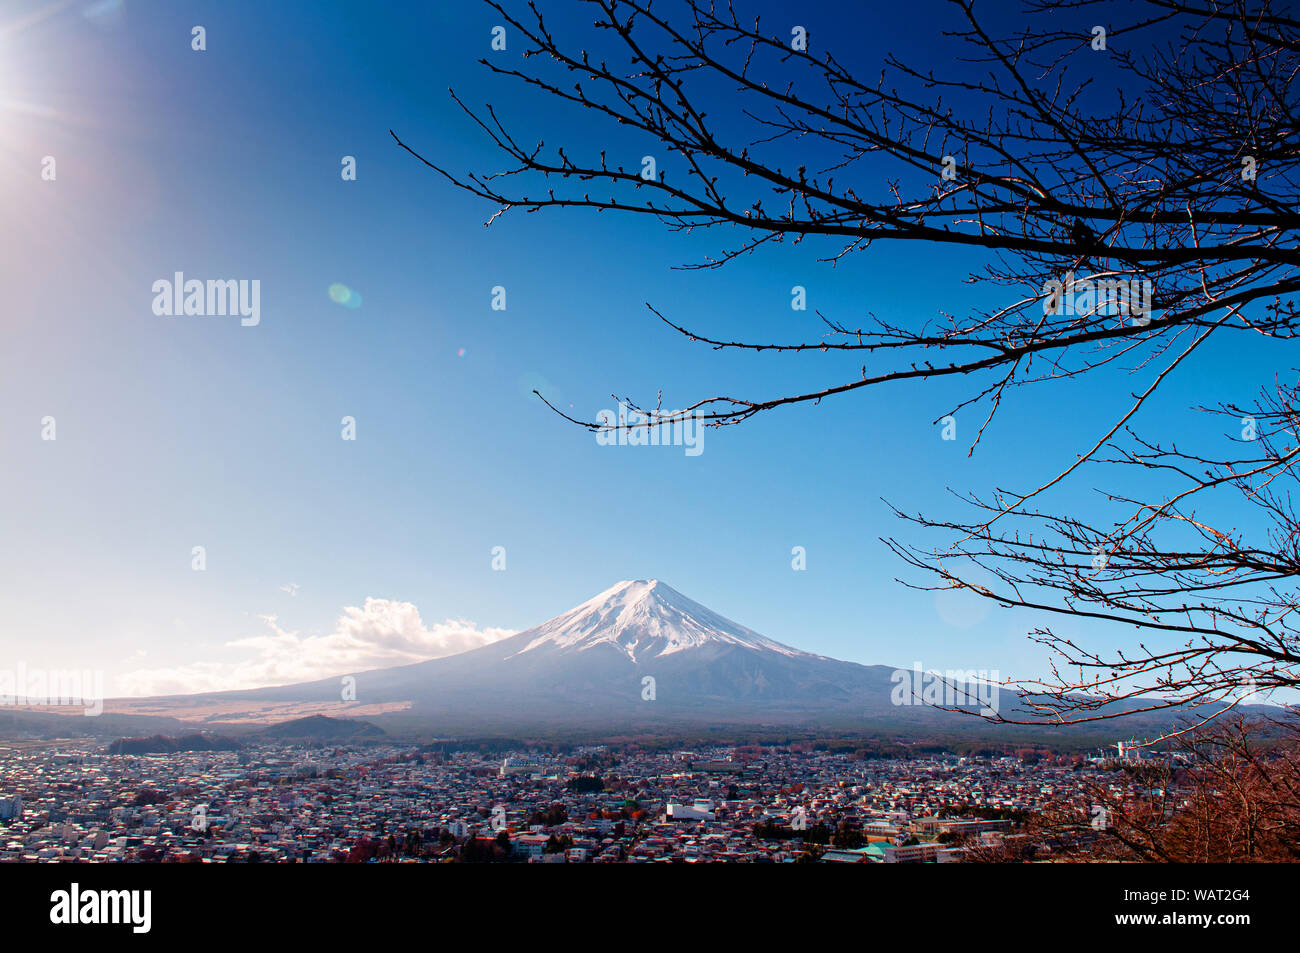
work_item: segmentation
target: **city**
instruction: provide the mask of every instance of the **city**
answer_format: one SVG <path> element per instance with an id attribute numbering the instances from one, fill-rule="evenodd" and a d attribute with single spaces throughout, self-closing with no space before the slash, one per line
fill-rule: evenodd
<path id="1" fill-rule="evenodd" d="M 804 744 L 648 752 L 633 746 L 582 745 L 560 755 L 534 749 L 483 754 L 447 744 L 265 744 L 237 750 L 137 755 L 110 754 L 94 742 L 9 743 L 0 762 L 0 861 L 199 862 L 519 861 L 565 863 L 761 862 L 948 862 L 965 860 L 969 852 L 1018 840 L 1040 859 L 1050 859 L 1054 846 L 1023 832 L 1025 819 L 1104 788 L 1119 798 L 1130 792 L 1113 759 L 1064 757 L 1035 762 L 1016 757 L 935 756 L 913 759 L 864 759 L 851 754 L 814 751 Z"/>

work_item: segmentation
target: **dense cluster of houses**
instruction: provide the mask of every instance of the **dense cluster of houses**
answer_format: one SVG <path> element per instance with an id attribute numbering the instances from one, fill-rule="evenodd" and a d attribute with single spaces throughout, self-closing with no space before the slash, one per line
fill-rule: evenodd
<path id="1" fill-rule="evenodd" d="M 119 861 L 280 862 L 396 861 L 663 862 L 785 862 L 814 859 L 836 862 L 940 862 L 960 860 L 969 848 L 1017 835 L 1017 818 L 1079 794 L 1084 784 L 1118 784 L 1090 766 L 1022 763 L 1019 759 L 938 757 L 864 760 L 850 755 L 780 748 L 656 752 L 589 746 L 558 754 L 535 751 L 481 753 L 442 747 L 373 743 L 328 746 L 282 743 L 225 751 L 112 756 L 91 741 L 11 745 L 0 758 L 0 797 L 10 806 L 0 822 L 0 861 Z"/>

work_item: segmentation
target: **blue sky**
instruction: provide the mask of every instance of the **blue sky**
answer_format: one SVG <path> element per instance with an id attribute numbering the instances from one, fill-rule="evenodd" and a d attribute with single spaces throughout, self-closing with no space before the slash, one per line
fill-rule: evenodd
<path id="1" fill-rule="evenodd" d="M 940 250 L 881 246 L 832 266 L 817 262 L 830 246 L 776 246 L 715 272 L 673 270 L 729 245 L 731 234 L 669 235 L 653 221 L 574 212 L 507 215 L 485 230 L 491 207 L 450 187 L 395 146 L 387 130 L 455 169 L 496 169 L 500 159 L 449 99 L 449 85 L 472 103 L 493 102 L 528 140 L 566 141 L 592 154 L 611 145 L 606 128 L 552 107 L 478 66 L 498 17 L 486 5 L 261 2 L 84 4 L 9 2 L 0 16 L 0 196 L 9 224 L 0 270 L 7 307 L 0 322 L 0 495 L 1 650 L 32 665 L 105 669 L 110 692 L 230 687 L 317 671 L 293 667 L 305 653 L 351 651 L 360 641 L 401 652 L 539 623 L 622 579 L 656 577 L 741 624 L 807 650 L 863 662 L 1042 674 L 1046 656 L 1024 636 L 1040 619 L 976 604 L 947 605 L 893 582 L 904 570 L 877 537 L 925 538 L 890 516 L 882 497 L 906 509 L 961 515 L 944 488 L 983 490 L 1049 477 L 1100 436 L 1150 375 L 1106 374 L 1015 394 L 972 459 L 966 442 L 944 442 L 932 422 L 967 392 L 949 383 L 899 386 L 781 411 L 707 435 L 697 458 L 677 448 L 610 448 L 551 414 L 528 391 L 539 385 L 588 420 L 618 393 L 673 408 L 719 392 L 761 397 L 853 377 L 851 358 L 722 354 L 680 339 L 645 310 L 647 301 L 678 322 L 724 336 L 816 338 L 814 307 L 853 322 L 869 311 L 909 325 L 980 302 L 963 281 L 972 261 Z M 1160 437 L 1221 441 L 1220 428 L 1186 413 L 1190 404 L 1248 396 L 1282 364 L 1257 342 L 1232 341 L 1185 367 L 1143 417 Z M 814 5 L 798 14 L 816 38 L 853 37 L 843 56 L 874 73 L 885 51 L 924 58 L 940 4 L 874 11 L 869 22 Z M 261 321 L 153 314 L 151 284 L 180 270 L 188 277 L 260 279 Z M 340 307 L 327 293 L 334 282 L 356 289 L 361 307 Z M 1086 502 L 1094 484 L 1085 474 L 1055 498 Z M 793 284 L 808 288 L 810 312 L 790 311 Z M 357 157 L 357 181 L 340 179 L 342 156 Z M 1104 630 L 1088 633 L 1101 648 L 1129 635 Z M 494 285 L 507 288 L 507 311 L 488 307 Z M 791 570 L 791 547 L 806 547 L 807 571 Z M 207 51 L 191 50 L 193 25 L 206 27 Z M 45 416 L 57 419 L 57 441 L 39 439 Z M 356 418 L 357 440 L 340 439 L 342 417 Z M 207 570 L 191 570 L 193 546 L 206 547 Z M 507 570 L 492 571 L 492 547 L 506 547 Z M 56 181 L 39 177 L 45 155 L 57 158 Z M 640 145 L 617 143 L 636 164 Z"/>

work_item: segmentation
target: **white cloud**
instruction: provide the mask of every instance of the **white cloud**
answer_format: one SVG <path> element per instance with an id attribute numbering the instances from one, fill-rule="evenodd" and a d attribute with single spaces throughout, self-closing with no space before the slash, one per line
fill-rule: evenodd
<path id="1" fill-rule="evenodd" d="M 248 653 L 244 659 L 231 663 L 195 663 L 187 666 L 131 671 L 118 680 L 119 692 L 127 696 L 148 696 L 245 689 L 315 680 L 442 657 L 476 648 L 515 634 L 513 629 L 481 628 L 466 620 L 449 620 L 426 627 L 415 604 L 367 597 L 363 607 L 347 606 L 329 635 L 305 635 L 282 627 L 277 616 L 259 616 L 271 631 L 266 634 L 231 641 L 226 646 Z"/>

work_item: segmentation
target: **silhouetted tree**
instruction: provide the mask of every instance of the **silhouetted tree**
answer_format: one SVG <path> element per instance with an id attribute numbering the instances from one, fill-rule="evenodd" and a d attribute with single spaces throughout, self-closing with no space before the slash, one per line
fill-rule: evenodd
<path id="1" fill-rule="evenodd" d="M 917 327 L 891 318 L 852 319 L 822 314 L 821 335 L 801 340 L 738 340 L 692 327 L 649 307 L 668 329 L 714 349 L 820 357 L 829 368 L 824 386 L 753 397 L 704 396 L 677 412 L 629 401 L 644 416 L 627 423 L 560 415 L 595 432 L 676 424 L 688 415 L 714 426 L 738 423 L 778 407 L 813 403 L 891 382 L 952 378 L 969 384 L 949 413 L 978 413 L 970 453 L 1013 390 L 1125 364 L 1145 379 L 1112 423 L 1028 488 L 964 495 L 969 519 L 897 513 L 946 537 L 936 548 L 889 540 L 905 562 L 933 578 L 926 588 L 963 589 L 999 603 L 1136 627 L 1135 645 L 1105 657 L 1043 627 L 1034 633 L 1061 660 L 1052 678 L 1017 683 L 1028 704 L 998 712 L 1002 720 L 1069 722 L 1114 717 L 1125 707 L 1158 708 L 1209 701 L 1226 711 L 1248 690 L 1300 684 L 1294 578 L 1300 571 L 1300 530 L 1288 498 L 1300 445 L 1294 388 L 1270 385 L 1255 407 L 1217 406 L 1242 433 L 1237 453 L 1183 450 L 1144 439 L 1132 429 L 1158 388 L 1192 357 L 1237 334 L 1290 341 L 1300 328 L 1293 295 L 1299 288 L 1300 22 L 1284 4 L 1180 0 L 1026 2 L 1022 15 L 983 20 L 968 0 L 953 3 L 955 27 L 934 39 L 936 70 L 887 56 L 881 74 L 858 75 L 835 56 L 835 37 L 793 44 L 787 23 L 775 34 L 726 5 L 686 0 L 590 0 L 595 32 L 589 37 L 556 34 L 534 1 L 514 11 L 488 1 L 526 48 L 524 61 L 483 60 L 487 68 L 593 118 L 604 133 L 619 127 L 659 143 L 663 165 L 651 175 L 594 149 L 529 144 L 495 106 L 466 110 L 506 161 L 494 172 L 456 172 L 393 135 L 398 144 L 451 183 L 506 211 L 584 208 L 650 217 L 673 233 L 723 228 L 740 237 L 698 268 L 717 268 L 758 248 L 813 239 L 833 242 L 832 263 L 888 243 L 973 252 L 968 280 L 1001 296 L 994 307 L 953 310 Z M 1085 466 L 1122 482 L 1100 496 L 1115 512 L 1084 521 L 1063 486 Z M 1112 94 L 1094 88 L 1103 67 L 1118 77 Z M 1103 52 L 1084 22 L 1107 22 Z M 1263 517 L 1257 532 L 1238 528 L 1245 516 Z"/>

